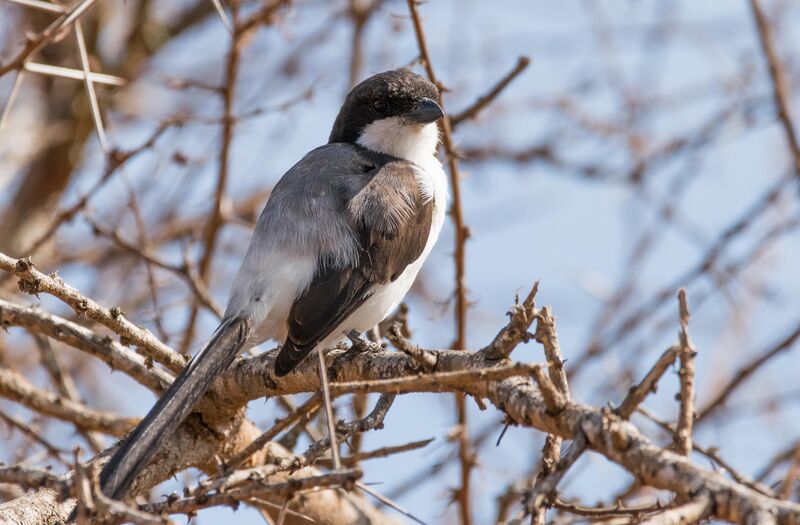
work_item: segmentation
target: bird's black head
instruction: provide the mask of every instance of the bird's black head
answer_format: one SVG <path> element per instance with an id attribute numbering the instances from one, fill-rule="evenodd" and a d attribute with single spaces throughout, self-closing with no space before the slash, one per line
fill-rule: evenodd
<path id="1" fill-rule="evenodd" d="M 378 74 L 363 81 L 349 92 L 336 119 L 329 139 L 330 143 L 341 142 L 356 143 L 366 128 L 374 122 L 386 119 L 391 119 L 398 124 L 419 128 L 436 121 L 444 115 L 438 103 L 438 90 L 433 84 L 424 78 L 406 69 L 398 69 Z"/>

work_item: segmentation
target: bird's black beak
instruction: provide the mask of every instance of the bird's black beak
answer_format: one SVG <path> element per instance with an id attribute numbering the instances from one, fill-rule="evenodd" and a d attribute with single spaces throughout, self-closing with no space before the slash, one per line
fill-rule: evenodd
<path id="1" fill-rule="evenodd" d="M 443 111 L 437 102 L 429 98 L 423 98 L 417 103 L 411 111 L 404 115 L 404 119 L 409 123 L 418 124 L 428 124 L 436 121 L 444 116 Z"/>

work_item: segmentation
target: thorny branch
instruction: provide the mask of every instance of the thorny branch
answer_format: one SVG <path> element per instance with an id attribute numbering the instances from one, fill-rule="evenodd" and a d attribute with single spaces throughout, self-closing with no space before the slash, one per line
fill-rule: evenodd
<path id="1" fill-rule="evenodd" d="M 563 441 L 561 437 L 549 433 L 545 440 L 540 466 L 524 509 L 532 513 L 532 523 L 544 525 L 549 501 L 561 476 L 582 453 L 585 448 L 585 440 L 581 437 L 575 440 L 569 453 L 560 460 Z M 536 312 L 537 325 L 534 337 L 543 347 L 548 364 L 549 379 L 555 391 L 564 398 L 563 403 L 569 400 L 570 395 L 567 377 L 557 335 L 555 321 L 548 306 Z M 541 388 L 542 380 L 538 379 L 543 396 L 547 391 Z"/>
<path id="2" fill-rule="evenodd" d="M 104 432 L 116 436 L 120 436 L 131 429 L 139 421 L 135 418 L 125 418 L 112 413 L 96 411 L 74 401 L 62 398 L 52 393 L 37 388 L 15 371 L 5 368 L 0 368 L 0 396 L 20 403 L 32 410 L 41 414 L 74 423 L 80 428 Z"/>
<path id="3" fill-rule="evenodd" d="M 356 391 L 378 392 L 459 391 L 477 398 L 486 398 L 517 424 L 532 426 L 560 438 L 573 440 L 572 446 L 551 470 L 538 481 L 527 499 L 530 510 L 540 508 L 559 480 L 585 448 L 598 452 L 622 466 L 651 486 L 672 491 L 681 497 L 696 501 L 689 488 L 701 486 L 712 502 L 714 516 L 736 522 L 743 522 L 760 513 L 772 512 L 780 523 L 793 523 L 800 518 L 800 507 L 759 494 L 714 472 L 700 469 L 681 457 L 655 446 L 633 426 L 606 409 L 597 409 L 572 402 L 557 385 L 566 386 L 552 315 L 545 307 L 538 314 L 537 340 L 542 342 L 550 364 L 550 376 L 541 367 L 520 368 L 520 364 L 507 365 L 487 355 L 485 351 L 472 352 L 424 349 L 436 357 L 436 370 L 420 373 L 420 365 L 411 355 L 375 349 L 368 352 L 333 351 L 331 371 L 335 379 L 333 390 L 336 395 Z M 250 399 L 260 396 L 317 391 L 318 377 L 311 362 L 284 378 L 274 377 L 272 371 L 273 352 L 242 359 L 216 383 L 211 395 L 230 404 L 216 406 L 216 410 L 236 410 Z M 64 407 L 55 412 L 53 402 L 42 403 L 47 397 L 24 385 L 19 375 L 4 371 L 9 386 L 2 393 L 45 412 L 78 422 L 85 428 L 116 432 L 131 427 L 132 421 L 112 422 L 106 417 L 62 400 L 57 405 Z M 371 414 L 361 421 L 341 424 L 338 431 L 345 437 L 380 426 L 390 407 L 393 396 L 383 396 Z M 312 463 L 326 448 L 324 439 L 310 447 L 301 460 L 287 459 L 275 466 L 259 467 L 268 478 L 293 465 L 298 468 Z M 209 498 L 228 502 L 253 496 L 256 491 L 277 491 L 284 496 L 290 486 L 255 484 L 252 489 L 238 488 Z M 205 504 L 191 497 L 165 509 L 182 512 Z M 314 397 L 281 424 L 282 429 L 318 401 Z M 246 445 L 255 441 L 260 447 L 266 439 L 255 436 L 242 444 L 242 459 L 251 454 Z M 513 345 L 521 343 L 527 332 L 518 329 Z M 249 480 L 253 475 L 234 472 L 236 479 Z M 516 375 L 526 369 L 537 381 Z M 492 372 L 513 369 L 516 377 Z M 230 488 L 234 478 L 228 477 L 223 485 Z M 222 486 L 212 482 L 204 491 Z M 333 478 L 323 476 L 318 486 Z M 176 464 L 161 474 L 170 475 Z M 145 507 L 145 512 L 163 507 Z M 508 324 L 499 332 L 509 333 Z M 254 379 L 260 383 L 261 388 L 254 388 Z"/>
<path id="4" fill-rule="evenodd" d="M 29 36 L 26 40 L 24 47 L 13 57 L 0 66 L 0 77 L 11 71 L 20 69 L 27 60 L 30 55 L 38 50 L 56 36 L 62 28 L 67 27 L 79 20 L 92 6 L 97 0 L 82 0 L 75 4 L 50 24 L 41 33 Z"/>
<path id="5" fill-rule="evenodd" d="M 43 149 L 41 174 L 70 163 L 70 191 L 38 221 L 22 221 L 19 248 L 0 248 L 21 258 L 0 255 L 0 325 L 9 332 L 0 343 L 0 416 L 13 466 L 0 466 L 0 520 L 33 525 L 63 522 L 73 507 L 110 522 L 165 523 L 171 513 L 192 515 L 209 506 L 254 506 L 274 523 L 395 523 L 391 516 L 368 503 L 362 494 L 374 479 L 359 481 L 361 462 L 413 450 L 437 452 L 428 439 L 363 450 L 361 432 L 393 423 L 392 395 L 456 393 L 459 424 L 446 438 L 456 444 L 387 491 L 393 495 L 429 482 L 453 479 L 451 465 L 461 471 L 454 499 L 463 524 L 487 498 L 470 484 L 470 473 L 493 471 L 489 447 L 504 425 L 526 427 L 506 436 L 495 453 L 527 465 L 500 498 L 497 516 L 563 523 L 612 519 L 616 522 L 675 523 L 713 519 L 744 523 L 799 523 L 797 499 L 800 447 L 791 432 L 755 474 L 732 467 L 739 459 L 711 444 L 710 424 L 723 426 L 754 407 L 791 431 L 788 414 L 798 393 L 777 380 L 766 389 L 758 381 L 788 360 L 800 337 L 800 320 L 766 332 L 756 308 L 791 311 L 779 269 L 796 250 L 782 250 L 797 232 L 796 202 L 787 195 L 800 173 L 800 152 L 791 109 L 796 73 L 791 49 L 781 50 L 781 26 L 793 11 L 782 4 L 766 14 L 758 0 L 744 6 L 744 20 L 755 22 L 755 47 L 767 67 L 764 85 L 747 59 L 736 69 L 669 91 L 659 82 L 663 53 L 679 40 L 703 52 L 707 46 L 667 2 L 654 8 L 652 24 L 616 26 L 609 6 L 591 6 L 591 27 L 585 30 L 598 65 L 571 62 L 580 36 L 536 36 L 537 76 L 517 94 L 512 112 L 486 110 L 530 65 L 526 56 L 479 94 L 449 93 L 442 83 L 444 70 L 455 88 L 483 66 L 481 53 L 448 54 L 435 69 L 440 22 L 409 0 L 410 25 L 381 0 L 353 0 L 330 9 L 311 32 L 295 25 L 303 16 L 277 16 L 287 4 L 302 14 L 305 5 L 279 0 L 249 5 L 212 0 L 191 2 L 176 20 L 160 21 L 147 0 L 136 4 L 132 27 L 121 31 L 122 52 L 109 61 L 107 21 L 115 8 L 85 0 L 62 6 L 33 0 L 14 0 L 22 12 L 41 9 L 42 22 L 0 66 L 10 88 L 0 122 L 12 138 L 33 95 L 48 103 L 35 146 Z M 319 386 L 314 367 L 306 364 L 287 379 L 273 376 L 274 351 L 242 358 L 224 375 L 137 483 L 139 495 L 192 466 L 204 472 L 181 494 L 144 505 L 107 501 L 97 492 L 90 468 L 107 457 L 101 450 L 137 421 L 103 409 L 109 386 L 122 374 L 158 394 L 186 363 L 169 341 L 184 350 L 202 333 L 198 311 L 219 312 L 227 259 L 240 256 L 239 231 L 251 229 L 279 171 L 239 178 L 237 148 L 248 143 L 249 126 L 290 107 L 263 105 L 275 87 L 295 89 L 292 78 L 307 78 L 315 48 L 334 46 L 338 26 L 345 24 L 350 84 L 376 68 L 374 37 L 387 29 L 415 40 L 423 68 L 449 101 L 464 101 L 441 125 L 453 196 L 456 340 L 452 349 L 428 348 L 388 319 L 373 342 L 360 349 L 334 349 L 327 356 L 336 396 L 360 395 L 361 405 L 340 428 L 353 446 L 342 462 L 352 470 L 330 473 L 329 447 L 315 429 L 318 400 L 313 394 Z M 480 351 L 466 351 L 467 310 L 475 333 L 487 302 L 470 305 L 464 265 L 504 272 L 515 261 L 542 272 L 541 257 L 572 257 L 561 244 L 546 247 L 551 183 L 563 184 L 563 174 L 571 185 L 591 180 L 593 196 L 623 190 L 633 205 L 648 209 L 642 228 L 630 224 L 629 247 L 622 246 L 625 276 L 611 288 L 604 275 L 575 277 L 580 289 L 601 303 L 582 352 L 575 352 L 575 323 L 586 311 L 557 304 L 566 359 L 561 354 L 553 309 L 534 305 L 536 289 L 512 306 L 507 324 Z M 725 209 L 728 222 L 713 227 L 690 207 L 706 161 L 734 140 L 745 139 L 775 123 L 792 165 L 789 175 L 747 179 L 749 204 Z M 142 127 L 137 88 L 159 82 L 149 61 L 161 47 L 185 48 L 194 39 L 175 37 L 208 19 L 227 42 L 212 69 L 199 60 L 191 78 L 164 81 L 191 108 L 218 108 L 217 113 L 163 117 Z M 632 491 L 593 506 L 565 495 L 577 459 L 593 453 L 605 457 L 633 476 Z M 511 200 L 498 211 L 470 199 L 457 163 L 464 151 L 475 180 L 500 188 L 509 183 L 494 167 L 502 162 L 514 167 L 515 187 L 526 191 L 529 177 L 541 186 L 518 207 Z M 679 287 L 692 297 L 692 336 L 700 340 L 709 309 L 722 302 L 730 309 L 729 323 L 695 360 L 683 295 L 678 340 L 659 357 L 677 327 L 669 302 Z M 466 213 L 483 229 L 497 227 L 480 213 L 526 229 L 501 253 L 479 244 L 466 262 Z M 89 103 L 59 96 L 58 83 L 34 94 L 33 78 L 47 82 L 84 82 Z M 688 126 L 662 126 L 662 117 L 712 102 L 717 106 Z M 503 416 L 479 429 L 468 429 L 466 397 Z M 252 423 L 243 412 L 249 400 L 279 397 L 277 412 Z M 683 265 L 658 249 L 675 234 L 698 252 Z M 576 65 L 580 73 L 549 93 L 548 62 Z M 282 58 L 273 39 L 265 49 L 254 30 L 262 25 L 295 41 Z M 64 461 L 77 431 L 93 444 L 85 463 Z M 415 287 L 417 303 L 436 304 L 440 292 L 426 272 Z M 78 121 L 61 157 L 47 150 L 68 117 Z M 152 131 L 133 150 L 115 149 L 128 125 Z M 101 156 L 82 153 L 93 128 L 105 143 Z M 578 399 L 623 401 L 615 409 L 578 403 L 568 389 L 567 374 Z M 518 52 L 506 53 L 492 39 L 490 59 L 510 66 Z M 527 457 L 532 434 L 545 437 L 541 456 Z M 521 128 L 509 126 L 515 113 L 542 115 Z M 642 42 L 641 67 L 629 68 L 633 42 Z M 86 242 L 84 217 L 107 242 Z M 655 261 L 675 267 L 653 282 L 650 271 Z M 534 209 L 535 226 L 515 220 L 523 207 Z M 280 144 L 259 136 L 258 145 L 271 157 Z M 644 406 L 652 404 L 675 417 L 663 421 Z M 130 204 L 116 202 L 120 183 L 125 185 Z M 677 371 L 678 397 L 672 395 L 669 370 Z M 558 232 L 565 247 L 584 241 Z M 315 69 L 314 78 L 345 78 Z M 517 249 L 535 244 L 536 258 Z M 592 254 L 618 251 L 612 242 Z M 59 268 L 75 288 L 50 271 Z M 222 146 L 210 154 L 203 140 Z M 6 285 L 16 279 L 22 295 Z M 523 354 L 516 346 L 535 340 Z M 174 196 L 165 180 L 181 189 Z M 303 453 L 300 437 L 312 443 Z"/>
<path id="6" fill-rule="evenodd" d="M 43 293 L 55 296 L 73 309 L 78 316 L 84 316 L 105 326 L 120 337 L 123 343 L 136 345 L 143 353 L 163 364 L 173 372 L 179 372 L 186 363 L 176 352 L 160 341 L 147 330 L 139 327 L 127 320 L 119 308 L 107 308 L 100 305 L 63 281 L 56 273 L 47 275 L 37 270 L 29 259 L 14 259 L 0 252 L 0 269 L 19 277 L 19 290 L 32 295 Z"/>
<path id="7" fill-rule="evenodd" d="M 157 392 L 164 390 L 172 380 L 172 376 L 165 371 L 148 365 L 145 359 L 110 337 L 101 336 L 82 326 L 34 307 L 26 307 L 5 301 L 0 298 L 0 326 L 6 329 L 12 326 L 22 327 L 33 333 L 48 337 L 83 351 L 103 361 L 113 370 L 122 371 L 140 383 Z"/>

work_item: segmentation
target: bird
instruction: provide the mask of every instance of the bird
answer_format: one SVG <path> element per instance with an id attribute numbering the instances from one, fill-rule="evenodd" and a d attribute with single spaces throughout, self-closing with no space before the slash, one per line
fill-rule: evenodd
<path id="1" fill-rule="evenodd" d="M 444 221 L 448 190 L 447 178 L 436 154 L 440 138 L 437 123 L 444 116 L 437 87 L 422 76 L 404 68 L 383 72 L 368 78 L 349 90 L 333 124 L 328 143 L 310 151 L 278 180 L 257 222 L 245 255 L 232 284 L 224 316 L 207 344 L 189 362 L 137 427 L 127 436 L 100 473 L 101 491 L 112 499 L 125 499 L 139 473 L 146 467 L 165 440 L 191 412 L 217 376 L 229 367 L 239 353 L 272 339 L 282 344 L 273 365 L 276 376 L 289 375 L 308 354 L 317 349 L 322 385 L 326 384 L 323 351 L 351 335 L 364 333 L 390 315 L 406 295 L 439 236 Z M 332 452 L 335 448 L 330 400 L 325 390 Z"/>

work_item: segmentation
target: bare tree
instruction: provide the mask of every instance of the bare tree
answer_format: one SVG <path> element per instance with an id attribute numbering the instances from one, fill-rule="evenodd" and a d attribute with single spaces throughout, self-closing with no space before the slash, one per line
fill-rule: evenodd
<path id="1" fill-rule="evenodd" d="M 456 523 L 692 523 L 713 521 L 800 524 L 796 365 L 789 355 L 800 335 L 796 275 L 800 152 L 792 106 L 798 72 L 788 27 L 800 19 L 800 10 L 791 3 L 750 1 L 730 12 L 696 15 L 697 3 L 671 1 L 624 9 L 596 3 L 554 7 L 375 0 L 328 2 L 251 1 L 131 2 L 8 0 L 0 5 L 0 85 L 5 95 L 0 121 L 0 325 L 0 421 L 7 430 L 0 473 L 0 523 L 61 524 L 74 510 L 80 523 L 160 523 L 232 509 L 260 515 L 268 523 L 399 523 L 441 515 Z M 441 158 L 450 176 L 450 233 L 416 286 L 409 303 L 373 332 L 370 339 L 331 349 L 325 356 L 341 421 L 336 428 L 343 468 L 332 468 L 330 442 L 321 431 L 317 373 L 311 361 L 284 378 L 273 375 L 274 348 L 242 356 L 220 379 L 137 480 L 129 501 L 111 501 L 97 489 L 97 472 L 146 406 L 167 387 L 219 318 L 230 279 L 272 185 L 303 148 L 321 143 L 343 92 L 368 73 L 399 66 L 415 67 L 440 88 L 447 116 L 441 124 Z M 542 276 L 521 298 L 489 286 L 510 273 L 527 285 Z M 625 210 L 624 227 L 610 232 L 607 209 Z M 579 274 L 564 280 L 566 253 L 581 258 Z M 391 420 L 413 406 L 404 440 Z M 716 173 L 729 157 L 742 165 L 727 180 Z M 546 27 L 578 18 L 580 24 L 561 34 Z M 579 227 L 546 218 L 552 208 L 559 209 Z M 597 271 L 607 260 L 620 269 L 612 280 Z M 419 486 L 434 487 L 420 505 Z M 502 37 L 491 33 L 497 20 L 505 27 Z M 764 133 L 774 151 L 763 155 Z M 512 304 L 503 321 L 499 304 Z M 525 189 L 539 184 L 535 201 Z M 303 144 L 286 145 L 299 133 Z"/>

